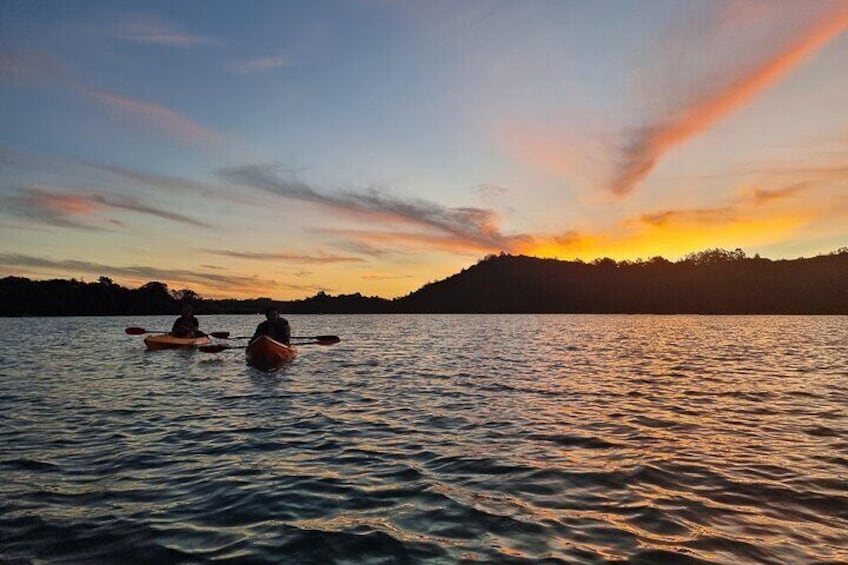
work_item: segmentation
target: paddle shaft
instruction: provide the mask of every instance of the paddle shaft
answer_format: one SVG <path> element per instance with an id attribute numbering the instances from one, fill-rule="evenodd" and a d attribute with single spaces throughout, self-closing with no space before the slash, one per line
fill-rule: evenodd
<path id="1" fill-rule="evenodd" d="M 292 336 L 291 339 L 296 340 L 312 340 L 330 342 L 340 342 L 340 337 L 333 335 L 322 335 L 320 336 Z M 236 340 L 243 339 L 251 339 L 255 336 L 237 336 L 231 337 L 229 332 L 211 332 L 210 336 L 220 339 Z"/>
<path id="2" fill-rule="evenodd" d="M 144 328 L 136 327 L 128 327 L 124 329 L 126 334 L 133 335 L 140 335 L 149 333 L 170 334 L 170 331 L 166 330 L 148 330 Z M 196 337 L 206 336 L 207 334 L 198 331 Z M 225 332 L 212 332 L 211 336 L 218 333 L 227 333 Z"/>
<path id="3" fill-rule="evenodd" d="M 148 330 L 144 328 L 136 327 L 128 327 L 124 329 L 126 334 L 133 335 L 140 335 L 148 333 L 169 333 L 169 331 L 163 330 Z"/>
<path id="4" fill-rule="evenodd" d="M 233 346 L 221 344 L 215 344 L 211 345 L 205 345 L 198 348 L 201 351 L 207 353 L 218 353 L 227 350 L 242 350 L 247 348 L 249 346 Z M 321 340 L 305 342 L 300 342 L 292 344 L 293 345 L 301 346 L 306 345 L 332 345 L 337 343 L 341 340 L 336 336 L 323 336 L 326 337 L 332 337 L 336 339 L 332 340 Z"/>

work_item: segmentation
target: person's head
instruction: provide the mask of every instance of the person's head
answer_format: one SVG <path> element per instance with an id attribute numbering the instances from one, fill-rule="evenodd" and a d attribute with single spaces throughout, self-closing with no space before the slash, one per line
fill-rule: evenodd
<path id="1" fill-rule="evenodd" d="M 265 311 L 266 318 L 270 321 L 274 321 L 280 318 L 280 314 L 278 308 L 274 306 L 269 306 Z"/>
<path id="2" fill-rule="evenodd" d="M 183 317 L 187 317 L 192 316 L 193 312 L 192 306 L 188 303 L 184 303 L 181 308 L 181 314 Z"/>

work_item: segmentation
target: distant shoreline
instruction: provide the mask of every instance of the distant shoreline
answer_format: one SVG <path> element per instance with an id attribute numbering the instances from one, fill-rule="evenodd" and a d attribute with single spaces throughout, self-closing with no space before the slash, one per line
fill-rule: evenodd
<path id="1" fill-rule="evenodd" d="M 354 294 L 332 296 L 323 292 L 302 300 L 280 301 L 265 297 L 249 299 L 205 299 L 190 290 L 170 291 L 165 283 L 152 281 L 136 289 L 128 289 L 103 276 L 94 282 L 58 279 L 40 281 L 11 276 L 0 279 L 0 317 L 113 316 L 177 315 L 181 302 L 191 302 L 197 315 L 231 315 L 260 314 L 273 303 L 284 314 L 603 314 L 630 315 L 848 315 L 848 248 L 842 248 L 830 254 L 782 261 L 747 256 L 741 251 L 709 250 L 694 254 L 674 263 L 660 257 L 634 262 L 603 259 L 589 263 L 508 255 L 490 255 L 458 273 L 426 285 L 408 295 L 391 300 Z"/>

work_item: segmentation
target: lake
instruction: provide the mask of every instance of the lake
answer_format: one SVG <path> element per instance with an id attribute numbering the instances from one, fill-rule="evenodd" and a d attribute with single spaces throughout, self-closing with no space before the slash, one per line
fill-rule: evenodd
<path id="1" fill-rule="evenodd" d="M 145 352 L 142 337 L 125 335 L 124 327 L 169 328 L 175 316 L 145 317 L 0 319 L 0 563 L 504 563 L 649 563 L 848 563 L 848 317 L 488 315 L 288 316 L 295 335 L 339 334 L 343 341 L 335 346 L 303 345 L 295 362 L 273 375 L 246 367 L 242 350 Z M 260 316 L 199 316 L 203 330 L 251 334 Z"/>

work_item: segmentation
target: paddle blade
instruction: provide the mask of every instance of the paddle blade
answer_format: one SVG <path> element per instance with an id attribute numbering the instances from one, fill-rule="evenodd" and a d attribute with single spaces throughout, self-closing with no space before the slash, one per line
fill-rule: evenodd
<path id="1" fill-rule="evenodd" d="M 209 353 L 218 353 L 230 348 L 226 346 L 219 344 L 214 344 L 212 345 L 205 345 L 198 348 L 200 352 Z"/>
<path id="2" fill-rule="evenodd" d="M 210 336 L 220 339 L 238 340 L 243 339 L 251 339 L 253 336 L 231 336 L 229 332 L 211 332 Z"/>
<path id="3" fill-rule="evenodd" d="M 127 327 L 124 332 L 130 335 L 139 335 L 147 333 L 147 332 L 144 328 L 136 327 Z"/>
<path id="4" fill-rule="evenodd" d="M 316 336 L 316 343 L 319 345 L 333 345 L 338 343 L 342 340 L 337 336 Z"/>
<path id="5" fill-rule="evenodd" d="M 341 341 L 339 337 L 335 336 L 328 335 L 326 336 L 302 337 L 294 337 L 291 339 L 298 340 L 312 340 L 314 341 L 300 342 L 294 342 L 295 345 L 309 345 L 313 344 L 322 345 L 333 345 L 338 343 Z"/>
<path id="6" fill-rule="evenodd" d="M 339 337 L 334 335 L 323 335 L 321 336 L 292 336 L 291 340 L 292 339 L 299 340 L 314 340 L 319 343 L 323 345 L 329 345 L 337 343 L 341 341 Z"/>

